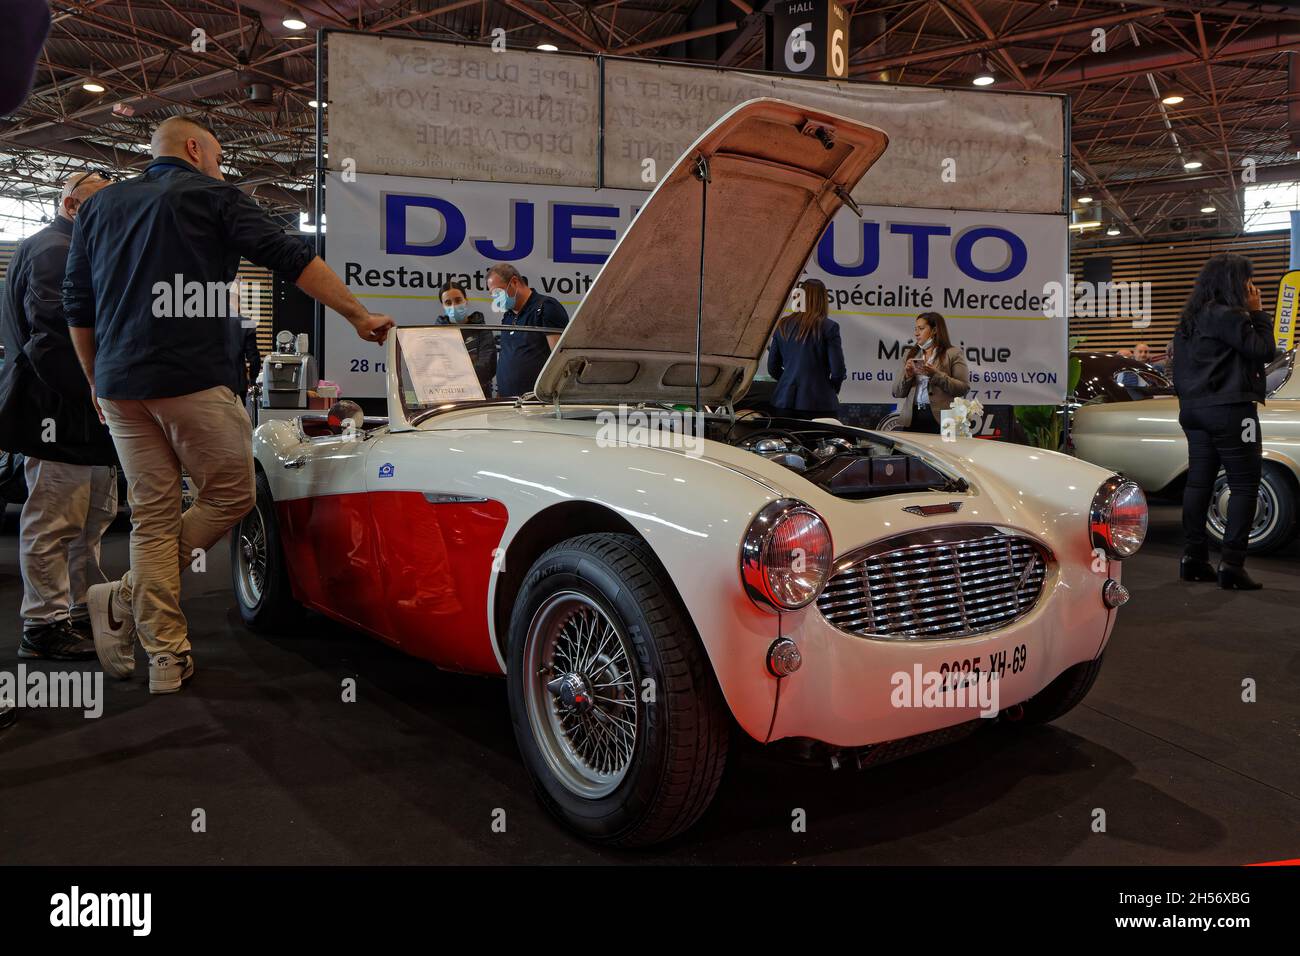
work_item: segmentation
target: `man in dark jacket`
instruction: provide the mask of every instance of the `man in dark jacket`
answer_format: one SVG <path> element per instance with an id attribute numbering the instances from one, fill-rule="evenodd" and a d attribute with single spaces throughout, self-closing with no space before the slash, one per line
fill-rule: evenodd
<path id="1" fill-rule="evenodd" d="M 101 539 L 117 510 L 116 459 L 110 435 L 96 414 L 70 338 L 62 304 L 62 282 L 75 218 L 82 203 L 109 182 L 95 172 L 73 175 L 64 187 L 54 223 L 24 241 L 13 256 L 0 309 L 0 327 L 7 359 L 0 373 L 0 447 L 23 456 L 28 495 L 20 519 L 20 564 L 24 585 L 20 657 L 71 660 L 94 657 L 86 605 L 88 587 L 107 580 L 99 565 Z"/>
<path id="2" fill-rule="evenodd" d="M 101 191 L 77 217 L 63 287 L 64 308 L 78 358 L 110 431 L 127 478 L 132 514 L 131 569 L 118 581 L 89 588 L 88 603 L 96 651 L 106 672 L 123 679 L 134 673 L 136 633 L 150 658 L 149 692 L 158 694 L 178 692 L 195 671 L 186 622 L 180 606 L 180 573 L 223 537 L 256 503 L 250 419 L 231 387 L 229 291 L 242 257 L 272 270 L 348 320 L 364 341 L 382 343 L 393 323 L 390 317 L 369 313 L 331 268 L 223 176 L 223 149 L 211 130 L 195 117 L 172 116 L 158 125 L 150 142 L 153 159 L 141 175 Z M 181 467 L 196 490 L 193 505 L 181 515 Z"/>

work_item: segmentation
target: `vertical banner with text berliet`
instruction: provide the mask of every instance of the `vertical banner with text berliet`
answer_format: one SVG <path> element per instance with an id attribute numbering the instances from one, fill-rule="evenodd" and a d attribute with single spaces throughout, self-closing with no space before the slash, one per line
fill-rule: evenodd
<path id="1" fill-rule="evenodd" d="M 1068 237 L 1064 203 L 1064 98 L 819 81 L 648 62 L 522 51 L 491 52 L 487 47 L 345 34 L 329 34 L 328 260 L 369 308 L 390 313 L 402 324 L 429 323 L 440 310 L 436 285 L 449 276 L 466 283 L 477 306 L 493 321 L 481 271 L 493 261 L 512 261 L 534 286 L 562 300 L 572 314 L 622 231 L 658 181 L 701 132 L 739 102 L 770 95 L 870 123 L 890 135 L 890 147 L 853 193 L 863 216 L 841 209 L 808 263 L 807 274 L 825 280 L 843 333 L 850 375 L 840 398 L 848 402 L 885 402 L 917 312 L 939 310 L 970 361 L 973 389 L 986 404 L 1048 403 L 1060 400 L 1066 385 L 1066 320 L 1051 309 L 1047 288 L 1067 281 Z M 383 351 L 357 340 L 340 317 L 327 312 L 323 372 L 353 397 L 383 395 Z M 726 210 L 719 210 L 710 227 L 727 229 Z"/>

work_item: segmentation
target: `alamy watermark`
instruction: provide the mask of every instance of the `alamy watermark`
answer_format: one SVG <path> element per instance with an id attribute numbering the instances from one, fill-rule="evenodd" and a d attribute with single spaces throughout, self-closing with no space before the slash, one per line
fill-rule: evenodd
<path id="1" fill-rule="evenodd" d="M 262 282 L 236 279 L 229 282 L 186 280 L 182 274 L 177 273 L 169 280 L 161 280 L 153 284 L 151 291 L 153 295 L 152 313 L 155 318 L 242 318 L 244 327 L 256 327 L 257 320 L 251 317 L 259 305 L 263 293 Z"/>
<path id="2" fill-rule="evenodd" d="M 704 415 L 697 411 L 631 408 L 621 404 L 617 411 L 600 411 L 596 417 L 598 425 L 596 444 L 601 447 L 622 446 L 638 446 L 679 450 L 691 457 L 702 457 L 705 426 Z"/>
<path id="3" fill-rule="evenodd" d="M 898 671 L 891 675 L 891 705 L 896 708 L 923 708 L 978 709 L 982 718 L 993 718 L 1000 712 L 999 676 L 996 670 L 976 671 L 924 671 L 918 662 L 911 671 Z"/>
<path id="4" fill-rule="evenodd" d="M 1152 283 L 1148 281 L 1076 281 L 1073 275 L 1069 274 L 1065 283 L 1053 281 L 1044 284 L 1043 291 L 1045 298 L 1043 309 L 1045 316 L 1059 319 L 1078 318 L 1129 318 L 1134 328 L 1146 328 L 1152 321 Z"/>
<path id="5" fill-rule="evenodd" d="M 0 706 L 15 706 L 21 708 L 66 708 L 82 710 L 87 719 L 99 718 L 103 712 L 103 671 L 49 671 L 41 669 L 28 670 L 25 664 L 19 664 L 16 673 L 0 670 Z"/>

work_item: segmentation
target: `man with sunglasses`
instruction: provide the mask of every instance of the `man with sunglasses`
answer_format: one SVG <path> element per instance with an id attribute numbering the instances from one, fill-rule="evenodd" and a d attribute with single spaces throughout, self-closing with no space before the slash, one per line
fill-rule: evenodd
<path id="1" fill-rule="evenodd" d="M 24 241 L 13 256 L 0 309 L 0 327 L 7 359 L 0 373 L 0 447 L 23 455 L 27 497 L 21 513 L 19 561 L 23 580 L 21 658 L 75 660 L 95 657 L 86 603 L 88 587 L 107 580 L 100 566 L 100 541 L 117 512 L 116 457 L 110 435 L 96 413 L 69 334 L 62 301 L 62 284 L 74 223 L 84 203 L 110 182 L 98 171 L 82 171 L 65 181 L 54 222 Z"/>

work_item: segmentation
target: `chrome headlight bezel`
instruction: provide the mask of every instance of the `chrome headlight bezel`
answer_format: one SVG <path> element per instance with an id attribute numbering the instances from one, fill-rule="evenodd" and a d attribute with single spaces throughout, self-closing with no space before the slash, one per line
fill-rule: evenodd
<path id="1" fill-rule="evenodd" d="M 740 568 L 742 585 L 747 595 L 756 605 L 778 613 L 799 610 L 814 603 L 824 588 L 834 565 L 834 552 L 832 536 L 827 521 L 813 508 L 800 500 L 787 498 L 771 502 L 761 508 L 747 528 L 741 543 Z M 795 515 L 806 515 L 816 520 L 824 531 L 826 539 L 827 562 L 819 583 L 807 599 L 795 604 L 786 604 L 773 592 L 763 561 L 763 556 L 771 536 L 784 521 Z"/>
<path id="2" fill-rule="evenodd" d="M 1144 542 L 1148 527 L 1147 506 L 1145 494 L 1136 482 L 1114 474 L 1100 486 L 1094 496 L 1089 514 L 1089 530 L 1092 547 L 1101 550 L 1112 560 L 1123 560 L 1134 555 Z M 1117 504 L 1131 501 L 1135 498 L 1142 508 L 1141 534 L 1135 544 L 1116 543 L 1111 527 Z"/>

